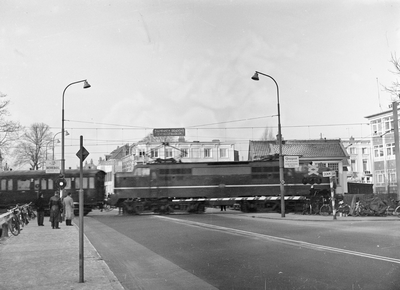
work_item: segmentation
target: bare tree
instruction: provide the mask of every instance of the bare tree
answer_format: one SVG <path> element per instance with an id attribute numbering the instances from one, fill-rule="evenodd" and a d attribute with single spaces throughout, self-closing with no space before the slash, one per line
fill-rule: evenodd
<path id="1" fill-rule="evenodd" d="M 172 136 L 164 136 L 156 137 L 151 133 L 149 134 L 143 138 L 140 142 L 148 143 L 155 142 L 163 143 L 170 142 L 175 142 L 176 140 L 176 138 Z"/>
<path id="2" fill-rule="evenodd" d="M 9 114 L 7 107 L 10 101 L 5 94 L 0 92 L 0 149 L 2 154 L 6 154 L 9 150 L 12 145 L 13 141 L 18 140 L 18 133 L 21 127 L 19 123 L 7 120 L 6 118 Z"/>
<path id="3" fill-rule="evenodd" d="M 399 96 L 400 92 L 400 84 L 398 79 L 395 79 L 390 86 L 384 86 L 385 90 L 389 92 L 396 100 Z M 396 53 L 395 53 L 391 55 L 391 60 L 390 62 L 394 65 L 395 71 L 392 71 L 392 73 L 396 75 L 400 75 L 400 60 L 398 57 L 397 59 Z"/>
<path id="4" fill-rule="evenodd" d="M 266 128 L 265 128 L 263 133 L 260 139 L 262 141 L 267 141 L 274 140 L 276 139 L 273 134 L 273 130 L 270 127 L 266 126 Z"/>
<path id="5" fill-rule="evenodd" d="M 38 170 L 44 161 L 45 149 L 46 145 L 52 140 L 52 134 L 48 125 L 43 123 L 33 123 L 29 128 L 25 129 L 14 151 L 14 157 L 17 159 L 14 161 L 14 165 L 19 167 L 24 165 L 29 164 L 31 169 Z"/>

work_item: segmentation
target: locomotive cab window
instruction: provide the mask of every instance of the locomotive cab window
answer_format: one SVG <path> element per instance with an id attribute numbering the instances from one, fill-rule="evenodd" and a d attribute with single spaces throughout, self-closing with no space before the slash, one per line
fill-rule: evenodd
<path id="1" fill-rule="evenodd" d="M 150 176 L 150 168 L 135 168 L 133 174 L 135 176 L 141 177 L 139 176 L 145 177 Z"/>

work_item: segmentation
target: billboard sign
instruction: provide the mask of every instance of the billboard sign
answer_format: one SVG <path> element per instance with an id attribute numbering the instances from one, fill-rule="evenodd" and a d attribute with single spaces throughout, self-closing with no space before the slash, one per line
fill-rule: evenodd
<path id="1" fill-rule="evenodd" d="M 174 136 L 185 136 L 185 128 L 160 128 L 158 129 L 153 129 L 153 136 L 155 137 Z"/>

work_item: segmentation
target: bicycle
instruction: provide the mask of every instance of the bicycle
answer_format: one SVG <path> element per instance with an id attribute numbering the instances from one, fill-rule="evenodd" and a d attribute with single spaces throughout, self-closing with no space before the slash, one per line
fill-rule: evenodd
<path id="1" fill-rule="evenodd" d="M 337 211 L 340 216 L 348 216 L 351 210 L 350 206 L 347 204 L 343 202 L 345 201 L 341 200 L 339 203 L 338 209 Z"/>
<path id="2" fill-rule="evenodd" d="M 400 218 L 400 201 L 396 201 L 397 206 L 395 208 L 393 212 L 393 215 L 396 216 Z"/>
<path id="3" fill-rule="evenodd" d="M 332 211 L 331 207 L 329 203 L 329 199 L 327 198 L 323 198 L 323 204 L 320 209 L 319 213 L 321 214 L 319 215 L 323 215 L 325 216 L 330 215 L 330 214 Z"/>
<path id="4" fill-rule="evenodd" d="M 308 214 L 311 215 L 315 215 L 319 213 L 319 204 L 318 200 L 312 199 L 306 199 L 304 203 L 303 202 L 303 207 L 302 214 L 304 215 Z"/>
<path id="5" fill-rule="evenodd" d="M 21 212 L 19 207 L 18 205 L 10 210 L 9 210 L 11 213 L 10 217 L 8 221 L 8 226 L 9 230 L 14 236 L 18 236 L 21 230 L 21 223 L 20 218 Z"/>

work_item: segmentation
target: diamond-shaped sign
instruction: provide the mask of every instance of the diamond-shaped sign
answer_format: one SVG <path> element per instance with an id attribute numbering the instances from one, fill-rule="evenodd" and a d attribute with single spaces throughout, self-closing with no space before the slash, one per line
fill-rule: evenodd
<path id="1" fill-rule="evenodd" d="M 86 159 L 89 154 L 89 153 L 82 145 L 82 149 L 80 149 L 76 154 L 77 157 L 81 159 L 82 156 L 82 162 Z M 82 150 L 82 153 L 81 151 Z"/>

